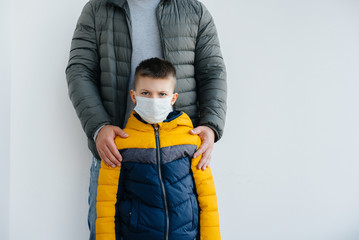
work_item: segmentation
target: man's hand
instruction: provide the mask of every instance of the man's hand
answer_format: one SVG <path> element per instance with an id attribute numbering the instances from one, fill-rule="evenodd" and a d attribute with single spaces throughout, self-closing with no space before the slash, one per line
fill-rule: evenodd
<path id="1" fill-rule="evenodd" d="M 120 128 L 116 126 L 110 125 L 104 125 L 100 130 L 96 138 L 96 147 L 99 154 L 101 158 L 104 162 L 106 165 L 114 167 L 119 166 L 121 166 L 122 157 L 118 150 L 114 141 L 115 137 L 119 136 L 123 138 L 127 138 L 128 134 L 126 133 Z"/>
<path id="2" fill-rule="evenodd" d="M 201 146 L 199 147 L 195 153 L 194 152 L 193 158 L 195 158 L 202 154 L 202 157 L 197 166 L 198 170 L 199 169 L 205 170 L 209 165 L 211 158 L 211 154 L 213 149 L 215 137 L 215 135 L 214 131 L 210 128 L 206 126 L 198 126 L 190 131 L 191 134 L 197 134 L 201 138 L 202 142 Z"/>

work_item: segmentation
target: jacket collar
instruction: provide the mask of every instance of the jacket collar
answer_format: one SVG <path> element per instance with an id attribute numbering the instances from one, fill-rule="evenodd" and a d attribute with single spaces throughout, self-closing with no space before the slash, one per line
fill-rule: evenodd
<path id="1" fill-rule="evenodd" d="M 107 2 L 114 5 L 119 7 L 124 8 L 125 3 L 127 3 L 127 0 L 107 0 Z M 169 0 L 162 0 L 159 2 L 167 2 L 171 0 Z"/>
<path id="2" fill-rule="evenodd" d="M 128 1 L 126 0 L 107 0 L 107 2 L 116 6 L 123 8 L 125 3 Z"/>
<path id="3" fill-rule="evenodd" d="M 160 123 L 158 123 L 159 128 L 166 131 L 170 130 L 179 126 L 186 126 L 192 128 L 193 128 L 193 125 L 191 120 L 187 114 L 182 111 L 173 111 L 168 115 L 167 119 Z M 136 112 L 137 111 L 132 111 L 131 115 L 127 123 L 126 128 L 128 128 L 135 129 L 141 131 L 153 131 L 153 125 L 150 124 L 144 121 Z"/>

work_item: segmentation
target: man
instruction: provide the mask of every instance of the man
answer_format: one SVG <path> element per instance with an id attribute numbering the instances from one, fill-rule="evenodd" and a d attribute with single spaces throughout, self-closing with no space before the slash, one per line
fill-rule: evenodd
<path id="1" fill-rule="evenodd" d="M 225 122 L 227 90 L 226 73 L 215 25 L 209 12 L 201 2 L 193 0 L 90 0 L 84 7 L 76 25 L 71 45 L 69 60 L 66 71 L 69 95 L 84 130 L 88 138 L 88 145 L 93 155 L 93 165 L 91 169 L 91 181 L 96 182 L 98 161 L 102 160 L 106 164 L 113 167 L 120 166 L 122 158 L 114 142 L 115 136 L 125 137 L 129 136 L 122 130 L 134 106 L 128 93 L 132 87 L 134 71 L 138 63 L 147 58 L 158 57 L 168 60 L 175 66 L 177 73 L 177 85 L 175 91 L 179 93 L 179 99 L 173 107 L 177 110 L 186 112 L 193 122 L 194 128 L 191 134 L 198 134 L 202 140 L 202 146 L 194 153 L 193 159 L 203 153 L 202 159 L 197 167 L 203 170 L 209 165 L 213 144 L 221 138 Z M 92 232 L 95 227 L 91 221 L 95 202 L 91 197 L 97 186 L 90 183 L 90 197 L 89 225 Z"/>

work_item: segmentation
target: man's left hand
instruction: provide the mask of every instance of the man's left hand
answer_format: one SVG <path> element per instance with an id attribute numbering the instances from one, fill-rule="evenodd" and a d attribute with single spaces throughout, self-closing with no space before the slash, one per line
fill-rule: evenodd
<path id="1" fill-rule="evenodd" d="M 193 156 L 193 159 L 197 157 L 202 154 L 202 157 L 197 166 L 198 169 L 200 169 L 204 170 L 209 166 L 211 158 L 211 154 L 213 149 L 215 137 L 215 133 L 214 132 L 210 127 L 206 126 L 198 126 L 190 131 L 191 134 L 195 135 L 195 134 L 199 136 L 201 138 L 202 142 L 201 146 L 196 151 Z"/>

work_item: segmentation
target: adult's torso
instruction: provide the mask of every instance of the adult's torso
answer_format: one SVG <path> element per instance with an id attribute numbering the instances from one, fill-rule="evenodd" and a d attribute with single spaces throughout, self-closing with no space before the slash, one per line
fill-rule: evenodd
<path id="1" fill-rule="evenodd" d="M 95 6 L 95 26 L 100 62 L 100 67 L 101 73 L 99 81 L 99 89 L 103 104 L 115 125 L 124 128 L 128 88 L 128 81 L 131 75 L 132 39 L 132 25 L 130 15 L 129 7 L 126 1 L 122 0 L 118 1 L 114 0 L 97 0 Z M 177 85 L 175 91 L 179 93 L 179 97 L 174 106 L 174 110 L 181 110 L 187 113 L 193 122 L 194 126 L 197 126 L 199 118 L 194 65 L 196 41 L 200 16 L 199 3 L 195 1 L 165 0 L 159 3 L 156 9 L 156 15 L 163 57 L 175 66 L 177 73 Z"/>

